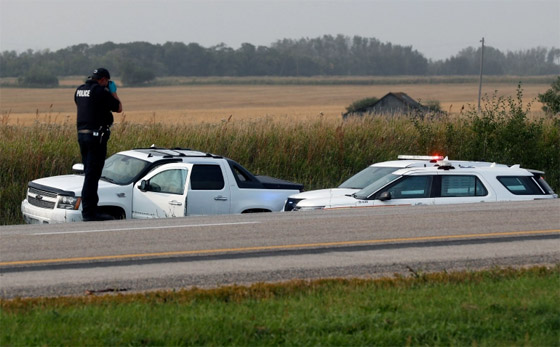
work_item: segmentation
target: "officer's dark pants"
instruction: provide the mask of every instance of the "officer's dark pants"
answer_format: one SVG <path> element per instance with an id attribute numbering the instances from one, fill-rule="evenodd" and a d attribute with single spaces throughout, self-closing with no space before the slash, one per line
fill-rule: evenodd
<path id="1" fill-rule="evenodd" d="M 85 177 L 81 195 L 82 197 L 82 216 L 84 220 L 95 220 L 97 213 L 97 204 L 99 200 L 97 192 L 99 179 L 100 179 L 107 151 L 107 142 L 109 138 L 109 134 L 107 131 L 102 138 L 99 136 L 93 136 L 93 133 L 78 133 L 78 140 L 84 169 Z"/>

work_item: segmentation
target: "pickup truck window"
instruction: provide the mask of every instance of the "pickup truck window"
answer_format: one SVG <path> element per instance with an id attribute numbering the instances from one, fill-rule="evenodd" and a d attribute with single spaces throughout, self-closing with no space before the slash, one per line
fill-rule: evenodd
<path id="1" fill-rule="evenodd" d="M 155 192 L 182 195 L 184 192 L 187 173 L 187 170 L 183 169 L 171 169 L 162 172 L 154 176 L 150 179 L 149 190 Z"/>
<path id="2" fill-rule="evenodd" d="M 228 160 L 229 167 L 231 168 L 234 177 L 236 181 L 239 188 L 263 188 L 263 184 L 253 175 L 239 164 L 231 160 Z"/>
<path id="3" fill-rule="evenodd" d="M 149 164 L 149 162 L 120 154 L 116 154 L 106 159 L 102 173 L 103 179 L 116 184 L 123 185 L 127 185 L 134 181 L 145 169 Z"/>
<path id="4" fill-rule="evenodd" d="M 225 185 L 224 179 L 220 165 L 206 165 L 198 164 L 193 166 L 191 177 L 191 190 L 222 190 Z"/>

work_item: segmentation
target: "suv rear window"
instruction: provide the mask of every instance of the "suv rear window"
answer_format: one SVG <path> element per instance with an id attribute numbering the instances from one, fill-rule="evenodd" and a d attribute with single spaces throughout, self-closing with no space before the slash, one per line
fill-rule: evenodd
<path id="1" fill-rule="evenodd" d="M 543 195 L 543 192 L 531 176 L 501 176 L 497 177 L 498 181 L 508 189 L 512 194 L 519 195 Z"/>
<path id="2" fill-rule="evenodd" d="M 546 194 L 554 194 L 554 192 L 553 190 L 545 180 L 544 177 L 539 174 L 535 174 L 535 179 L 537 183 L 540 187 L 545 193 Z"/>

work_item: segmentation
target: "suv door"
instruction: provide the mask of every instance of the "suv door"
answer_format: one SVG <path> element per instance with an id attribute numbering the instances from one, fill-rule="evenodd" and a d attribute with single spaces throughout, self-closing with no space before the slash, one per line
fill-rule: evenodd
<path id="1" fill-rule="evenodd" d="M 434 183 L 435 204 L 445 204 L 468 203 L 494 201 L 496 200 L 496 196 L 491 189 L 489 185 L 484 185 L 483 181 L 480 178 L 473 174 L 462 174 L 460 175 L 448 173 L 445 174 L 441 174 L 436 177 Z"/>
<path id="2" fill-rule="evenodd" d="M 374 206 L 380 206 L 403 205 L 430 205 L 434 204 L 434 200 L 431 196 L 431 190 L 433 175 L 412 175 L 410 176 L 404 176 L 400 179 L 386 187 L 378 191 L 374 196 Z"/>
<path id="3" fill-rule="evenodd" d="M 134 185 L 132 203 L 132 218 L 156 218 L 181 217 L 186 215 L 186 202 L 188 191 L 188 184 L 192 169 L 192 164 L 178 163 L 174 163 L 161 166 L 152 171 Z"/>
<path id="4" fill-rule="evenodd" d="M 223 165 L 217 164 L 193 164 L 192 173 L 190 177 L 190 182 L 188 196 L 187 215 L 205 215 L 230 214 L 231 198 L 230 186 L 226 180 L 226 176 Z"/>

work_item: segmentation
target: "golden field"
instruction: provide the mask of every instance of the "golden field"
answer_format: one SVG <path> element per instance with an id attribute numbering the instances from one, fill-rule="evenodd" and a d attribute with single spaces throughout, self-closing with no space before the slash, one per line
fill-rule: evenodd
<path id="1" fill-rule="evenodd" d="M 397 84 L 392 83 L 371 85 L 191 85 L 132 88 L 122 87 L 117 90 L 123 103 L 124 113 L 115 117 L 115 122 L 148 123 L 154 122 L 168 124 L 214 123 L 224 121 L 231 117 L 231 121 L 259 119 L 265 117 L 273 120 L 288 121 L 323 118 L 328 119 L 339 119 L 346 107 L 356 100 L 368 97 L 381 97 L 390 92 L 404 92 L 420 102 L 439 101 L 442 109 L 453 115 L 460 114 L 461 108 L 477 107 L 478 83 Z M 61 81 L 61 88 L 47 89 L 0 88 L 0 120 L 3 124 L 20 125 L 30 125 L 36 122 L 71 123 L 75 121 L 75 106 L 73 100 L 74 86 L 79 85 L 79 80 Z M 536 101 L 537 96 L 550 88 L 550 84 L 531 83 L 522 85 L 524 103 L 532 102 L 531 112 L 535 113 L 540 112 L 542 105 Z M 482 94 L 493 95 L 496 90 L 498 96 L 516 96 L 517 82 L 483 83 Z"/>

